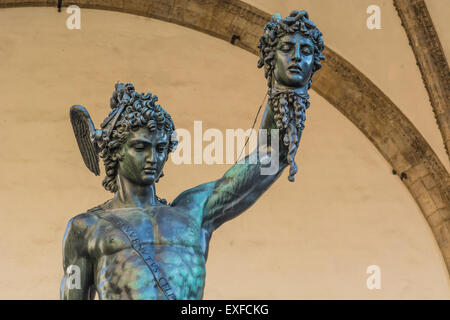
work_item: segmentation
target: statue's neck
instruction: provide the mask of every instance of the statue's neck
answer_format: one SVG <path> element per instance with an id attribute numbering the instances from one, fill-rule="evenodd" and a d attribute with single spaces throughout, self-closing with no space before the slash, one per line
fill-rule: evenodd
<path id="1" fill-rule="evenodd" d="M 112 201 L 112 206 L 117 208 L 124 207 L 132 207 L 147 208 L 152 206 L 159 205 L 156 195 L 155 188 L 155 184 L 153 183 L 150 185 L 139 185 L 122 176 L 119 174 L 117 177 L 118 190 L 115 195 Z"/>
<path id="2" fill-rule="evenodd" d="M 273 90 L 278 92 L 281 91 L 288 91 L 293 92 L 299 95 L 300 96 L 308 96 L 307 89 L 307 87 L 306 86 L 302 87 L 290 87 L 280 84 L 276 81 L 273 84 Z"/>

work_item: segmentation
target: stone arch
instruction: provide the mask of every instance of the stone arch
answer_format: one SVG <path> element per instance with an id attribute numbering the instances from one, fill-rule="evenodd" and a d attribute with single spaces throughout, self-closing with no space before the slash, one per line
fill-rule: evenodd
<path id="1" fill-rule="evenodd" d="M 343 58 L 329 48 L 325 48 L 324 53 L 326 60 L 321 71 L 314 76 L 313 89 L 341 112 L 360 129 L 375 146 L 392 167 L 409 190 L 429 224 L 444 258 L 448 270 L 450 273 L 450 175 L 418 130 L 389 98 L 363 74 Z M 63 1 L 64 6 L 75 4 L 84 8 L 110 10 L 128 13 L 154 18 L 181 25 L 227 41 L 235 39 L 234 44 L 252 53 L 257 54 L 257 43 L 264 25 L 270 18 L 269 14 L 239 0 L 193 0 L 189 1 L 161 0 L 81 0 L 77 1 Z M 38 0 L 24 1 L 0 0 L 0 7 L 43 6 L 57 6 L 57 0 Z"/>
<path id="2" fill-rule="evenodd" d="M 394 0 L 394 5 L 401 20 L 418 65 L 426 89 L 432 106 L 439 129 L 440 129 L 447 155 L 450 157 L 450 79 L 450 70 L 445 55 L 424 0 L 404 1 L 406 0 Z"/>

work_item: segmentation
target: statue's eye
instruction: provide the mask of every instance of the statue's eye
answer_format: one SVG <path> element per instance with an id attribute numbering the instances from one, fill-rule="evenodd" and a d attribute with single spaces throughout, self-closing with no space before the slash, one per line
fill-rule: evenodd
<path id="1" fill-rule="evenodd" d="M 161 153 L 165 151 L 166 147 L 166 144 L 159 144 L 157 148 L 157 152 Z"/>
<path id="2" fill-rule="evenodd" d="M 282 44 L 280 48 L 281 51 L 287 52 L 291 49 L 291 45 L 287 44 Z"/>
<path id="3" fill-rule="evenodd" d="M 143 151 L 145 147 L 144 144 L 140 143 L 134 145 L 134 149 L 138 151 Z"/>
<path id="4" fill-rule="evenodd" d="M 307 55 L 313 54 L 312 53 L 312 48 L 311 48 L 308 46 L 302 48 L 302 52 Z"/>

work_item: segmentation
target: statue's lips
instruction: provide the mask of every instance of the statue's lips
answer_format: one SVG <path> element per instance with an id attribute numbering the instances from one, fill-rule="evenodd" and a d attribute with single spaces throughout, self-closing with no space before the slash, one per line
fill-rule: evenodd
<path id="1" fill-rule="evenodd" d="M 144 169 L 144 171 L 143 169 L 144 173 L 149 174 L 156 174 L 156 169 Z"/>
<path id="2" fill-rule="evenodd" d="M 296 73 L 301 74 L 302 70 L 299 66 L 291 66 L 287 69 L 292 73 Z"/>

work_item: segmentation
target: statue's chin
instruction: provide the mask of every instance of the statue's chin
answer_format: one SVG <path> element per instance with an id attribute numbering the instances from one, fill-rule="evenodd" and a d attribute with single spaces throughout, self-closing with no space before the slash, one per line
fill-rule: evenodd
<path id="1" fill-rule="evenodd" d="M 154 183 L 156 179 L 156 176 L 152 176 L 154 175 L 151 176 L 147 176 L 143 177 L 142 181 L 142 185 L 150 185 Z"/>

